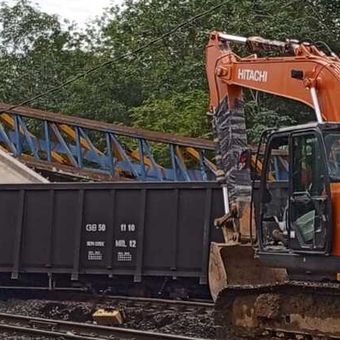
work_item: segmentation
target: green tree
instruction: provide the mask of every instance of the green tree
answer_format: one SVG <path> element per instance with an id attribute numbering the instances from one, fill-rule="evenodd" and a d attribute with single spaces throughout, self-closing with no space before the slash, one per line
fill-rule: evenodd
<path id="1" fill-rule="evenodd" d="M 204 66 L 204 50 L 209 31 L 216 30 L 227 31 L 228 33 L 249 36 L 258 35 L 274 39 L 284 39 L 288 38 L 307 39 L 314 41 L 324 41 L 332 47 L 337 48 L 333 40 L 339 33 L 338 25 L 339 5 L 325 1 L 291 1 L 284 3 L 278 0 L 236 1 L 227 0 L 222 8 L 201 19 L 137 57 L 128 62 L 122 62 L 121 71 L 128 83 L 131 78 L 142 91 L 137 91 L 139 100 L 135 104 L 130 112 L 137 112 L 141 105 L 143 114 L 138 116 L 138 125 L 148 127 L 154 116 L 153 108 L 177 100 L 177 93 L 190 95 L 192 90 L 199 90 L 208 94 Z M 108 23 L 101 30 L 105 44 L 99 47 L 104 54 L 113 55 L 120 55 L 143 45 L 155 37 L 159 36 L 195 14 L 216 5 L 215 1 L 169 0 L 141 0 L 136 2 L 127 0 L 123 8 L 114 8 L 106 14 Z M 255 140 L 261 129 L 278 122 L 286 124 L 314 119 L 310 109 L 302 105 L 260 94 L 257 101 L 257 111 L 251 110 L 246 105 L 250 140 Z M 177 119 L 171 119 L 161 124 L 172 131 L 178 131 Z M 205 121 L 206 117 L 194 114 L 193 118 Z M 252 96 L 246 90 L 246 101 L 252 101 Z M 272 119 L 264 119 L 266 111 Z M 134 115 L 131 122 L 136 124 Z M 206 134 L 203 129 L 201 135 Z M 150 109 L 150 114 L 146 109 Z"/>
<path id="2" fill-rule="evenodd" d="M 138 127 L 144 126 L 143 127 L 157 131 L 177 133 L 184 135 L 195 137 L 211 137 L 210 127 L 208 123 L 208 119 L 204 119 L 206 116 L 206 109 L 208 96 L 206 92 L 199 90 L 193 90 L 189 92 L 179 93 L 176 92 L 166 99 L 156 99 L 150 98 L 142 105 L 131 109 L 131 117 L 134 125 Z"/>
<path id="3" fill-rule="evenodd" d="M 273 0 L 225 0 L 223 7 L 187 26 L 143 52 L 115 62 L 32 104 L 33 106 L 98 119 L 195 136 L 206 136 L 210 130 L 205 113 L 208 93 L 204 64 L 204 50 L 210 30 L 218 30 L 245 36 L 261 36 L 273 39 L 296 38 L 314 41 L 327 52 L 328 48 L 324 43 L 339 52 L 339 23 L 340 5 L 337 1 L 315 0 L 287 1 Z M 85 32 L 81 32 L 72 24 L 63 23 L 55 16 L 48 15 L 35 8 L 29 0 L 18 0 L 14 6 L 0 5 L 0 25 L 3 29 L 0 33 L 0 72 L 3 82 L 0 92 L 0 100 L 15 103 L 55 86 L 75 75 L 103 62 L 120 56 L 146 44 L 153 39 L 172 29 L 189 18 L 216 5 L 214 0 L 126 0 L 123 6 L 109 8 L 99 19 L 88 26 Z M 314 119 L 310 109 L 296 103 L 264 94 L 258 94 L 255 101 L 252 93 L 246 91 L 246 109 L 250 140 L 256 140 L 261 129 L 273 124 L 287 124 Z M 235 48 L 241 55 L 246 52 L 240 48 Z"/>

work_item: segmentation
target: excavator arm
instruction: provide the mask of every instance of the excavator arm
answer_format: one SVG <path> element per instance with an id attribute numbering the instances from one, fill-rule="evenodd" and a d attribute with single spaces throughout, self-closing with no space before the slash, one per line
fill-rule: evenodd
<path id="1" fill-rule="evenodd" d="M 227 97 L 229 109 L 235 107 L 235 101 L 242 99 L 242 89 L 246 88 L 269 93 L 301 102 L 315 109 L 316 117 L 319 122 L 323 121 L 336 122 L 340 121 L 340 66 L 340 59 L 333 53 L 327 55 L 309 42 L 298 42 L 290 39 L 285 42 L 266 40 L 258 37 L 244 38 L 217 32 L 212 32 L 206 48 L 206 70 L 209 84 L 210 96 L 210 110 L 215 110 L 223 98 Z M 243 57 L 238 56 L 231 48 L 232 43 L 242 44 L 252 52 L 263 51 L 277 51 L 282 55 L 270 57 L 259 57 L 256 53 Z"/>

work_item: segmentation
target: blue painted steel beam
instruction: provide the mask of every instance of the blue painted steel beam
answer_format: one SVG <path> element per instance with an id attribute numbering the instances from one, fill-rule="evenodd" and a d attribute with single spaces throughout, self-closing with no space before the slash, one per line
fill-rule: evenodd
<path id="1" fill-rule="evenodd" d="M 157 163 L 156 163 L 153 155 L 149 146 L 148 142 L 145 140 L 143 140 L 143 147 L 147 155 L 147 156 L 150 160 L 151 161 L 153 170 L 156 174 L 159 181 L 163 181 L 163 175 L 160 168 Z"/>
<path id="2" fill-rule="evenodd" d="M 14 117 L 14 122 L 15 138 L 14 138 L 16 146 L 16 152 L 15 156 L 17 156 L 17 157 L 21 155 L 22 149 L 21 139 L 20 128 L 19 118 L 16 114 Z"/>
<path id="3" fill-rule="evenodd" d="M 21 132 L 21 130 L 23 131 L 23 135 L 35 159 L 39 160 L 40 158 L 38 152 L 36 140 L 36 138 L 32 137 L 32 136 L 27 127 L 23 119 L 21 119 L 23 118 L 18 116 L 19 126 Z M 24 145 L 24 144 L 25 143 L 21 144 Z M 24 149 L 23 146 L 22 149 Z"/>
<path id="4" fill-rule="evenodd" d="M 203 150 L 199 150 L 199 159 L 201 172 L 202 178 L 205 181 L 209 180 L 208 179 L 206 170 L 205 161 L 204 152 Z"/>
<path id="5" fill-rule="evenodd" d="M 47 121 L 44 121 L 44 129 L 45 137 L 46 149 L 47 159 L 50 163 L 52 161 L 51 146 L 50 135 L 49 126 Z"/>
<path id="6" fill-rule="evenodd" d="M 114 175 L 115 173 L 114 164 L 114 160 L 112 152 L 112 140 L 110 134 L 111 133 L 106 133 L 106 138 L 107 152 L 109 163 L 109 167 L 111 175 Z"/>
<path id="7" fill-rule="evenodd" d="M 109 134 L 111 140 L 115 145 L 115 146 L 120 154 L 124 159 L 126 161 L 129 168 L 131 172 L 134 176 L 135 178 L 139 178 L 140 176 L 135 167 L 133 166 L 131 161 L 125 151 L 123 147 L 118 140 L 114 134 L 110 133 Z"/>
<path id="8" fill-rule="evenodd" d="M 142 139 L 138 139 L 139 153 L 140 162 L 141 172 L 141 180 L 144 181 L 146 180 L 147 174 L 146 168 L 144 160 L 145 155 L 144 148 L 144 140 Z"/>
<path id="9" fill-rule="evenodd" d="M 74 157 L 71 151 L 63 137 L 60 132 L 56 125 L 54 123 L 50 124 L 50 125 L 55 135 L 60 143 L 63 147 L 66 153 L 66 154 L 73 166 L 77 167 L 78 166 L 77 162 Z"/>
<path id="10" fill-rule="evenodd" d="M 9 139 L 9 137 L 6 132 L 5 128 L 1 125 L 0 126 L 0 135 L 5 142 L 7 146 L 11 151 L 12 154 L 15 155 L 17 154 L 17 150 L 14 143 Z"/>
<path id="11" fill-rule="evenodd" d="M 172 166 L 174 178 L 174 181 L 176 181 L 178 180 L 177 171 L 177 164 L 175 150 L 175 146 L 172 144 L 170 144 L 170 153 Z"/>
<path id="12" fill-rule="evenodd" d="M 196 149 L 199 153 L 199 158 L 196 165 L 188 170 L 181 158 L 176 155 L 177 144 L 169 143 L 169 159 L 172 166 L 168 168 L 159 165 L 156 161 L 148 140 L 138 137 L 123 137 L 131 140 L 131 145 L 137 144 L 137 148 L 132 154 L 130 149 L 125 147 L 119 140 L 119 134 L 88 129 L 84 129 L 76 124 L 72 125 L 57 124 L 50 120 L 30 118 L 31 124 L 27 125 L 24 118 L 18 114 L 12 113 L 13 123 L 9 122 L 8 117 L 4 121 L 0 120 L 0 142 L 16 156 L 31 156 L 38 160 L 42 160 L 56 164 L 60 162 L 77 168 L 114 176 L 115 175 L 126 174 L 130 178 L 142 181 L 176 181 L 207 180 L 208 176 L 207 171 L 211 172 L 211 163 L 205 163 L 204 150 Z M 120 155 L 119 159 L 115 156 L 114 150 Z M 91 139 L 86 131 L 91 132 Z M 210 174 L 210 178 L 214 178 L 214 174 Z"/>
<path id="13" fill-rule="evenodd" d="M 77 154 L 78 167 L 81 168 L 83 167 L 82 154 L 82 152 L 80 140 L 80 129 L 79 127 L 75 127 L 76 139 L 76 156 Z"/>

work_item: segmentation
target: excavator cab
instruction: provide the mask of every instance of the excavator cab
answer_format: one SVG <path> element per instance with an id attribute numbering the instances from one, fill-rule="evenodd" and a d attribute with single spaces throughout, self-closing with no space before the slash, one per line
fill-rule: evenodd
<path id="1" fill-rule="evenodd" d="M 255 208 L 257 236 L 258 240 L 256 253 L 262 263 L 268 266 L 286 268 L 289 272 L 300 273 L 314 273 L 321 274 L 325 272 L 335 273 L 340 270 L 340 261 L 335 260 L 337 255 L 333 250 L 333 239 L 337 232 L 336 221 L 337 216 L 332 216 L 332 209 L 338 198 L 338 187 L 340 179 L 340 124 L 313 123 L 307 125 L 281 129 L 271 133 L 266 144 L 263 167 L 259 189 L 257 194 L 258 202 Z M 329 258 L 326 265 L 324 258 Z"/>
<path id="2" fill-rule="evenodd" d="M 260 284 L 284 282 L 289 278 L 315 280 L 336 280 L 340 269 L 340 124 L 330 123 L 310 123 L 310 124 L 279 129 L 272 132 L 267 136 L 264 148 L 260 145 L 257 157 L 261 159 L 261 167 L 255 164 L 255 168 L 261 168 L 260 176 L 254 178 L 252 190 L 252 199 L 248 206 L 252 207 L 251 225 L 248 231 L 251 241 L 246 236 L 247 227 L 242 219 L 243 240 L 239 242 L 229 242 L 211 245 L 209 268 L 209 281 L 211 294 L 215 300 L 221 290 L 230 286 L 244 284 Z"/>
<path id="3" fill-rule="evenodd" d="M 268 134 L 264 148 L 258 147 L 262 166 L 261 177 L 253 182 L 253 197 L 252 204 L 255 205 L 256 235 L 252 245 L 255 249 L 255 258 L 251 259 L 250 245 L 226 245 L 220 248 L 219 254 L 223 260 L 227 283 L 215 296 L 216 321 L 222 328 L 220 339 L 228 339 L 231 334 L 248 338 L 250 334 L 255 338 L 278 333 L 289 339 L 291 334 L 304 334 L 303 339 L 312 338 L 323 339 L 340 338 L 340 284 L 336 282 L 340 269 L 339 240 L 340 167 L 340 124 L 313 123 L 306 125 L 280 129 Z M 243 281 L 234 282 L 234 272 L 243 270 Z M 254 267 L 257 275 L 255 280 Z"/>

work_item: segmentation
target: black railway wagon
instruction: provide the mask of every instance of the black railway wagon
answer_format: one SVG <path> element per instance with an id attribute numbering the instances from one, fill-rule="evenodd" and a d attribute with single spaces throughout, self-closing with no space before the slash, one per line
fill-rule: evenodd
<path id="1" fill-rule="evenodd" d="M 37 285 L 43 283 L 51 288 L 70 282 L 82 282 L 88 284 L 100 284 L 114 287 L 122 281 L 127 288 L 127 282 L 142 283 L 148 280 L 158 287 L 169 281 L 191 280 L 206 286 L 209 249 L 210 241 L 223 242 L 222 233 L 213 227 L 213 219 L 223 215 L 223 204 L 222 191 L 216 183 L 207 182 L 187 183 L 149 183 L 121 182 L 119 183 L 67 183 L 45 184 L 6 184 L 0 186 L 0 285 L 21 283 Z"/>

